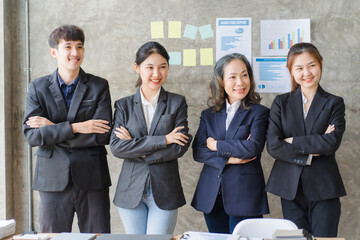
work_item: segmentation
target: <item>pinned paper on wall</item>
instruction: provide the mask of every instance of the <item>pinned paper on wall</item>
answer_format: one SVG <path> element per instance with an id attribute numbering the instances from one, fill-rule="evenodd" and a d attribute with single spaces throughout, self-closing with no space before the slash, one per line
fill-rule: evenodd
<path id="1" fill-rule="evenodd" d="M 209 38 L 214 36 L 213 30 L 212 29 L 211 24 L 207 24 L 209 25 L 206 25 L 199 27 L 199 30 L 201 38 L 204 39 Z"/>
<path id="2" fill-rule="evenodd" d="M 169 56 L 169 64 L 172 65 L 181 65 L 181 52 L 168 52 Z"/>
<path id="3" fill-rule="evenodd" d="M 183 49 L 183 66 L 196 66 L 196 49 Z"/>
<path id="4" fill-rule="evenodd" d="M 187 38 L 189 38 L 195 40 L 196 38 L 197 33 L 198 29 L 198 27 L 187 24 L 185 28 L 184 34 L 183 36 Z"/>
<path id="5" fill-rule="evenodd" d="M 212 66 L 213 64 L 213 48 L 200 48 L 200 65 L 206 66 Z"/>
<path id="6" fill-rule="evenodd" d="M 181 21 L 168 21 L 168 38 L 181 38 Z"/>
<path id="7" fill-rule="evenodd" d="M 151 22 L 151 38 L 164 38 L 164 30 L 163 21 L 153 21 L 155 22 Z"/>

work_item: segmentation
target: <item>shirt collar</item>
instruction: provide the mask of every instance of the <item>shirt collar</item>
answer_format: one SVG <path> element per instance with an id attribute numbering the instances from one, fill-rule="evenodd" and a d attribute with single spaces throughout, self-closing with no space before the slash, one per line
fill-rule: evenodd
<path id="1" fill-rule="evenodd" d="M 74 81 L 70 84 L 69 85 L 64 82 L 61 78 L 58 72 L 57 76 L 60 88 L 61 87 L 65 84 L 67 86 L 68 86 L 72 85 L 77 86 L 77 84 L 79 80 L 79 74 L 77 77 Z"/>
<path id="2" fill-rule="evenodd" d="M 236 101 L 232 104 L 229 103 L 227 99 L 226 100 L 226 112 L 228 112 L 232 111 L 236 112 L 240 106 L 241 102 L 241 100 L 238 100 Z"/>
<path id="3" fill-rule="evenodd" d="M 161 88 L 160 87 L 154 98 L 151 102 L 147 101 L 143 94 L 141 88 L 140 90 L 141 100 L 143 105 L 153 105 L 151 106 L 155 107 L 158 101 L 160 93 Z"/>
<path id="4" fill-rule="evenodd" d="M 302 91 L 301 92 L 302 96 L 302 100 L 303 104 L 307 103 L 308 100 L 307 100 Z"/>

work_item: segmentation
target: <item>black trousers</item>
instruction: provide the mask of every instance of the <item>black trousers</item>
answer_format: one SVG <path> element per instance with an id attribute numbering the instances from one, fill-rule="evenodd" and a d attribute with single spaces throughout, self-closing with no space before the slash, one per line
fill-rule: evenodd
<path id="1" fill-rule="evenodd" d="M 337 237 L 338 227 L 341 211 L 341 204 L 339 198 L 317 201 L 308 201 L 306 197 L 300 183 L 298 189 L 295 199 L 291 200 L 281 199 L 282 209 L 284 218 L 293 221 L 297 225 L 299 229 L 301 228 L 305 229 L 309 232 L 316 237 Z"/>
<path id="2" fill-rule="evenodd" d="M 256 218 L 263 218 L 263 215 L 255 216 L 231 216 L 226 213 L 223 204 L 222 198 L 222 194 L 218 194 L 215 204 L 212 210 L 209 214 L 204 213 L 204 216 L 207 227 L 210 233 L 221 233 L 232 234 L 233 231 L 237 224 L 241 221 L 245 219 Z"/>
<path id="3" fill-rule="evenodd" d="M 40 232 L 47 233 L 52 233 L 71 232 L 72 225 L 75 211 L 77 215 L 80 232 L 85 233 L 110 233 L 110 211 L 109 190 L 108 188 L 101 190 L 82 190 L 78 188 L 70 182 L 66 189 L 60 192 L 46 192 L 40 191 L 40 205 L 39 210 Z"/>

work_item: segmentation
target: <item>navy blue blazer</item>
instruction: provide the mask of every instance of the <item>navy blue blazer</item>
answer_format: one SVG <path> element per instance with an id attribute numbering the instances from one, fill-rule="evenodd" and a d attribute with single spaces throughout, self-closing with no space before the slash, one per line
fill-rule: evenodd
<path id="1" fill-rule="evenodd" d="M 276 159 L 265 190 L 288 200 L 292 200 L 295 198 L 299 182 L 301 181 L 304 193 L 308 200 L 312 201 L 316 201 L 335 198 L 346 195 L 346 193 L 335 158 L 335 153 L 340 145 L 345 128 L 345 106 L 342 98 L 328 93 L 319 86 L 314 97 L 305 121 L 303 115 L 302 96 L 300 87 L 295 91 L 277 96 L 274 100 L 270 111 L 269 124 L 267 135 L 267 149 L 270 155 Z M 335 131 L 329 134 L 324 134 L 329 124 L 335 124 Z M 309 154 L 320 154 L 320 156 L 313 157 L 311 165 L 305 165 Z M 283 140 L 289 137 L 293 137 L 293 142 L 291 145 Z"/>
<path id="2" fill-rule="evenodd" d="M 268 108 L 258 104 L 252 104 L 248 110 L 243 109 L 240 105 L 226 132 L 226 109 L 225 104 L 219 112 L 213 112 L 213 108 L 206 109 L 201 113 L 200 124 L 192 146 L 194 160 L 204 164 L 193 199 L 191 205 L 197 210 L 206 213 L 210 213 L 214 206 L 221 185 L 222 196 L 225 212 L 231 216 L 255 216 L 269 213 L 267 198 L 264 188 L 265 186 L 263 172 L 260 161 L 266 138 L 266 133 L 268 121 Z M 247 164 L 225 165 L 230 157 L 235 157 L 243 159 L 250 159 L 256 156 L 258 157 Z M 217 140 L 217 151 L 212 151 L 206 147 L 206 141 L 208 137 L 212 137 Z M 252 135 L 248 141 L 247 139 L 250 133 Z"/>

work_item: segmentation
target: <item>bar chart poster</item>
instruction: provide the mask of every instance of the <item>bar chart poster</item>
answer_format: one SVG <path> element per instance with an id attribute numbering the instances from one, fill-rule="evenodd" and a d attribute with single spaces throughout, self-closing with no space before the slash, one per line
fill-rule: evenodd
<path id="1" fill-rule="evenodd" d="M 294 19 L 290 20 L 261 20 L 261 56 L 286 56 L 291 46 L 297 43 L 304 42 L 310 42 L 310 19 Z"/>
<path id="2" fill-rule="evenodd" d="M 266 57 L 262 58 L 253 58 L 253 68 L 255 84 L 255 91 L 262 93 L 279 93 L 290 92 L 291 88 L 291 82 L 290 75 L 286 67 L 287 58 L 282 57 Z"/>
<path id="3" fill-rule="evenodd" d="M 244 55 L 250 62 L 251 60 L 251 18 L 216 18 L 216 61 L 222 57 L 227 54 L 232 53 L 239 53 Z"/>

